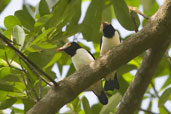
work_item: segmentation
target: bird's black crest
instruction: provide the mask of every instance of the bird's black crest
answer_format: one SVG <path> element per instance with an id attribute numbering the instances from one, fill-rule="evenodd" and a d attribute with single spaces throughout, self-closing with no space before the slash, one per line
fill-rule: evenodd
<path id="1" fill-rule="evenodd" d="M 115 32 L 115 31 L 114 27 L 110 24 L 109 24 L 105 26 L 104 27 L 103 32 L 105 37 L 110 38 L 112 38 L 114 36 Z"/>
<path id="2" fill-rule="evenodd" d="M 77 49 L 81 48 L 81 47 L 78 43 L 74 42 L 71 42 L 71 46 L 65 49 L 64 51 L 71 56 L 74 56 L 75 54 Z"/>

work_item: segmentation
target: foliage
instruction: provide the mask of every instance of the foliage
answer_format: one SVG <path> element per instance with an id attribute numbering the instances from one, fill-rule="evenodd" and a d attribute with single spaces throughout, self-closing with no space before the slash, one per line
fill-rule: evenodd
<path id="1" fill-rule="evenodd" d="M 0 27 L 0 32 L 6 36 L 9 39 L 13 41 L 13 45 L 23 53 L 53 79 L 57 79 L 61 76 L 58 76 L 51 70 L 54 64 L 58 63 L 59 72 L 62 74 L 64 65 L 70 65 L 70 69 L 67 73 L 67 76 L 75 72 L 70 59 L 66 54 L 56 53 L 56 48 L 61 46 L 66 42 L 68 37 L 76 37 L 82 35 L 85 40 L 93 42 L 96 51 L 94 54 L 96 58 L 99 56 L 99 44 L 102 33 L 100 29 L 101 23 L 103 21 L 111 22 L 113 19 L 117 19 L 124 28 L 130 31 L 134 31 L 136 29 L 135 22 L 138 27 L 144 23 L 139 23 L 139 17 L 137 16 L 137 12 L 133 12 L 137 19 L 131 17 L 128 5 L 138 8 L 142 5 L 145 15 L 150 16 L 156 12 L 159 6 L 155 0 L 100 0 L 79 0 L 41 0 L 39 4 L 35 7 L 28 4 L 23 4 L 23 9 L 16 11 L 14 15 L 7 16 L 4 21 L 5 29 Z M 0 110 L 7 109 L 11 109 L 11 114 L 18 113 L 24 113 L 30 109 L 34 104 L 46 94 L 50 87 L 46 83 L 36 76 L 37 75 L 28 65 L 24 63 L 14 50 L 13 50 L 5 44 L 1 42 L 0 45 Z M 95 104 L 91 106 L 88 99 L 85 97 L 80 98 L 79 96 L 74 100 L 66 105 L 70 109 L 65 113 L 92 114 L 108 114 L 106 113 L 114 114 L 120 101 L 131 81 L 134 77 L 132 71 L 136 71 L 140 66 L 143 56 L 143 54 L 137 57 L 118 69 L 119 81 L 121 87 L 120 90 L 112 92 L 110 91 L 107 93 L 109 98 L 109 105 L 103 106 L 99 103 Z M 152 83 L 157 79 L 167 75 L 167 81 L 165 81 L 162 87 L 158 92 L 164 91 L 161 96 L 158 97 L 159 101 L 159 109 L 162 114 L 165 112 L 163 106 L 166 102 L 171 100 L 171 88 L 168 88 L 171 81 L 171 58 L 166 54 L 160 63 Z M 151 89 L 156 89 L 150 85 L 143 100 L 150 99 L 150 104 L 153 102 L 152 97 L 157 97 L 156 93 L 151 93 Z M 85 15 L 82 22 L 80 20 L 82 12 L 80 7 L 84 7 L 84 2 L 90 2 L 90 4 Z M 0 0 L 0 13 L 10 1 L 11 0 Z M 15 104 L 24 104 L 24 109 L 15 108 Z M 149 105 L 147 110 L 151 111 L 152 109 L 151 105 Z M 75 40 L 83 40 L 82 38 L 78 38 Z"/>

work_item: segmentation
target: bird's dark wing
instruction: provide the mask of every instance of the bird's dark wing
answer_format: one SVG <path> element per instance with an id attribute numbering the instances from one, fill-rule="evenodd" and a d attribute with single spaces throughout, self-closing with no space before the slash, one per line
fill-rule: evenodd
<path id="1" fill-rule="evenodd" d="M 100 51 L 101 49 L 102 42 L 102 38 L 101 36 L 100 43 Z"/>

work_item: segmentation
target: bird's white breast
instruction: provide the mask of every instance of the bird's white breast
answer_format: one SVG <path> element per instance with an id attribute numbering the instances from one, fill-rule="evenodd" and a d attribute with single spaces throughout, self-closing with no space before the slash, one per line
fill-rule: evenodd
<path id="1" fill-rule="evenodd" d="M 82 48 L 81 48 L 77 50 L 75 55 L 71 58 L 74 65 L 76 69 L 77 70 L 78 70 L 84 66 L 90 64 L 90 62 L 94 61 L 94 58 L 88 53 L 90 52 L 86 52 L 88 51 Z"/>
<path id="2" fill-rule="evenodd" d="M 120 44 L 120 40 L 119 35 L 117 31 L 115 31 L 115 35 L 111 38 L 107 38 L 103 36 L 102 38 L 102 42 L 101 47 L 100 55 L 102 55 L 112 48 L 114 46 L 116 46 Z"/>

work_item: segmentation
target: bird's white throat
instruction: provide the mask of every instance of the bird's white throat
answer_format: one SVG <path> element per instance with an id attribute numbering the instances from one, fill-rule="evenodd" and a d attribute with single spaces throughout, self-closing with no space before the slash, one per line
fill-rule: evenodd
<path id="1" fill-rule="evenodd" d="M 94 62 L 94 59 L 87 50 L 86 50 L 82 48 L 81 48 L 77 50 L 75 55 L 71 58 L 74 65 L 76 69 L 77 70 L 78 70 L 84 66 L 90 64 L 93 60 Z"/>

